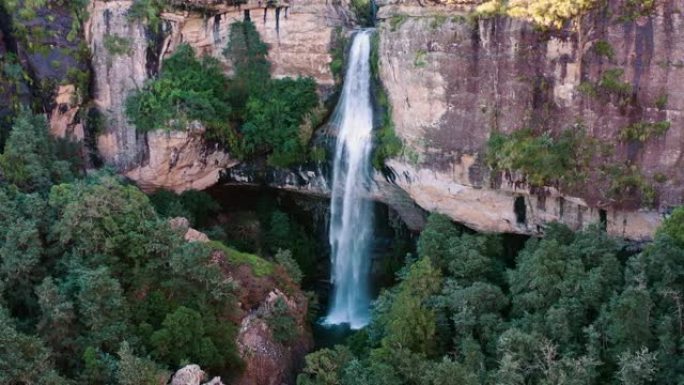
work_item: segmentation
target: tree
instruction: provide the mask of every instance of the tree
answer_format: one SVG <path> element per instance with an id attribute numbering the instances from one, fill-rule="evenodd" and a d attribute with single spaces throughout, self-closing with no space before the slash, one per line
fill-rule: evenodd
<path id="1" fill-rule="evenodd" d="M 23 385 L 27 384 L 42 385 L 59 385 L 68 383 L 65 379 L 58 375 L 52 364 L 51 354 L 38 337 L 26 335 L 16 330 L 6 309 L 0 306 L 0 383 L 10 385 Z"/>
<path id="2" fill-rule="evenodd" d="M 117 354 L 119 358 L 118 368 L 116 376 L 119 385 L 158 385 L 163 383 L 167 383 L 171 373 L 160 368 L 158 364 L 149 359 L 136 356 L 133 351 L 128 342 L 124 341 L 121 346 Z"/>
<path id="3" fill-rule="evenodd" d="M 647 348 L 643 348 L 633 353 L 625 352 L 620 355 L 619 366 L 620 368 L 617 374 L 617 376 L 621 384 L 626 385 L 645 385 L 651 383 L 655 376 L 656 368 L 656 354 L 649 352 Z"/>
<path id="4" fill-rule="evenodd" d="M 196 311 L 180 305 L 173 313 L 168 313 L 163 322 L 163 327 L 152 334 L 151 343 L 154 348 L 153 354 L 159 359 L 173 367 L 181 365 L 184 361 L 200 362 L 209 367 L 219 367 L 223 366 L 224 357 L 207 333 L 202 315 Z"/>
<path id="5" fill-rule="evenodd" d="M 505 13 L 512 17 L 516 17 L 529 20 L 544 27 L 548 27 L 561 28 L 568 20 L 581 15 L 597 5 L 597 0 L 491 0 L 484 3 L 478 7 L 479 11 L 485 13 Z"/>
<path id="6" fill-rule="evenodd" d="M 167 129 L 187 130 L 194 121 L 201 122 L 207 129 L 207 135 L 214 140 L 228 141 L 232 136 L 232 129 L 230 125 L 231 107 L 227 91 L 230 80 L 225 76 L 217 59 L 207 56 L 197 59 L 194 50 L 188 44 L 181 44 L 170 57 L 164 60 L 161 72 L 158 78 L 147 81 L 142 89 L 135 92 L 127 98 L 125 105 L 125 113 L 140 131 L 150 131 L 160 129 Z"/>
<path id="7" fill-rule="evenodd" d="M 148 263 L 159 262 L 155 257 L 167 257 L 174 246 L 179 243 L 180 237 L 172 231 L 167 223 L 158 219 L 146 195 L 134 186 L 122 184 L 117 177 L 106 175 L 96 176 L 92 181 L 58 185 L 52 187 L 49 200 L 50 206 L 56 210 L 58 218 L 53 228 L 55 234 L 62 245 L 70 246 L 77 255 L 89 257 L 80 261 L 93 268 L 104 262 L 108 265 L 113 276 L 121 278 L 126 286 L 133 278 L 141 275 Z"/>
<path id="8" fill-rule="evenodd" d="M 288 250 L 283 250 L 279 249 L 275 256 L 275 261 L 284 268 L 288 275 L 296 284 L 300 284 L 303 277 L 302 272 L 297 263 L 292 257 L 292 253 Z"/>
<path id="9" fill-rule="evenodd" d="M 103 266 L 93 270 L 82 270 L 73 272 L 73 278 L 78 288 L 78 293 L 76 297 L 76 303 L 78 307 L 78 319 L 85 327 L 87 331 L 82 331 L 81 336 L 84 340 L 83 345 L 102 349 L 108 352 L 114 352 L 130 330 L 127 314 L 128 313 L 123 291 L 118 280 L 112 277 L 106 267 Z"/>
<path id="10" fill-rule="evenodd" d="M 43 115 L 33 115 L 28 110 L 22 109 L 16 118 L 13 128 L 5 145 L 5 150 L 0 156 L 0 171 L 6 180 L 25 191 L 33 191 L 46 188 L 53 182 L 65 181 L 71 178 L 68 163 L 56 159 L 50 138 L 48 133 L 47 122 Z"/>
<path id="11" fill-rule="evenodd" d="M 414 352 L 428 355 L 436 353 L 434 336 L 436 332 L 436 312 L 428 306 L 427 300 L 439 290 L 442 278 L 440 272 L 434 268 L 429 258 L 422 258 L 408 268 L 406 275 L 400 284 L 386 311 L 378 314 L 377 321 L 384 331 L 384 336 L 382 340 L 382 345 L 385 350 L 393 350 L 400 346 Z"/>
<path id="12" fill-rule="evenodd" d="M 322 349 L 310 354 L 305 357 L 305 366 L 301 373 L 297 378 L 297 385 L 342 385 L 343 368 L 354 358 L 351 352 L 347 347 L 340 345 L 336 345 L 333 349 L 327 348 Z"/>

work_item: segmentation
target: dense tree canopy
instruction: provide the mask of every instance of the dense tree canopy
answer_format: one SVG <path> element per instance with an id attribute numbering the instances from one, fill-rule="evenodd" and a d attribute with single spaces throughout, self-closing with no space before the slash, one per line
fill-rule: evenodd
<path id="1" fill-rule="evenodd" d="M 203 225 L 216 205 L 208 196 L 194 192 L 172 197 L 162 193 L 150 199 L 136 187 L 105 171 L 93 171 L 87 176 L 75 179 L 70 163 L 58 160 L 55 147 L 49 138 L 44 118 L 24 111 L 16 121 L 5 150 L 0 156 L 0 171 L 4 181 L 0 186 L 0 383 L 12 385 L 39 384 L 163 384 L 170 371 L 191 360 L 212 373 L 230 375 L 241 366 L 235 345 L 235 283 L 211 258 L 219 243 L 185 243 L 181 233 L 170 226 L 168 217 L 186 213 L 193 223 Z M 239 254 L 252 263 L 271 264 L 254 255 Z M 289 263 L 296 269 L 296 263 L 290 258 Z"/>
<path id="2" fill-rule="evenodd" d="M 497 237 L 473 234 L 454 225 L 444 216 L 431 215 L 418 243 L 419 259 L 409 261 L 400 275 L 400 284 L 385 291 L 375 303 L 371 325 L 350 338 L 347 345 L 315 352 L 307 358 L 307 365 L 297 382 L 301 385 L 322 384 L 596 384 L 676 384 L 684 382 L 684 337 L 682 309 L 684 286 L 684 246 L 681 242 L 684 208 L 679 208 L 665 221 L 654 242 L 638 253 L 594 227 L 575 233 L 560 225 L 550 226 L 544 238 L 529 240 L 513 262 L 506 258 Z"/>

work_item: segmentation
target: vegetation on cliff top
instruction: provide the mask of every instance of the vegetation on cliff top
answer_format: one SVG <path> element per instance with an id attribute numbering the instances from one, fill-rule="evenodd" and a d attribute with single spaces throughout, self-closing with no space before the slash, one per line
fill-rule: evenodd
<path id="1" fill-rule="evenodd" d="M 237 157 L 245 158 L 265 154 L 272 165 L 285 167 L 306 161 L 308 157 L 308 146 L 314 130 L 320 123 L 322 112 L 319 105 L 315 82 L 310 78 L 294 78 L 273 79 L 270 75 L 270 64 L 267 59 L 267 47 L 260 39 L 252 22 L 236 22 L 231 24 L 230 43 L 223 53 L 233 61 L 235 75 L 232 79 L 225 76 L 217 59 L 206 56 L 198 59 L 190 46 L 182 45 L 165 61 L 159 77 L 148 81 L 142 89 L 132 94 L 126 101 L 126 113 L 137 128 L 143 131 L 162 129 L 186 129 L 191 121 L 199 121 L 207 128 L 208 138 L 222 144 Z"/>
<path id="2" fill-rule="evenodd" d="M 382 293 L 373 306 L 373 316 L 370 326 L 351 336 L 345 344 L 311 353 L 306 359 L 306 366 L 296 381 L 298 385 L 341 385 L 554 384 L 676 385 L 684 382 L 684 354 L 682 322 L 682 294 L 684 290 L 684 209 L 680 208 L 661 227 L 654 242 L 639 253 L 595 227 L 575 233 L 560 225 L 550 225 L 543 239 L 531 238 L 513 260 L 499 236 L 473 234 L 457 227 L 444 216 L 431 215 L 418 243 L 418 259 L 409 259 L 399 275 L 400 282 Z"/>
<path id="3" fill-rule="evenodd" d="M 608 4 L 608 2 L 603 0 L 488 0 L 477 6 L 477 13 L 484 15 L 503 14 L 513 17 L 528 20 L 544 28 L 562 28 L 567 22 L 582 16 L 591 10 Z M 652 13 L 655 7 L 655 0 L 624 0 L 620 9 L 618 19 L 623 21 L 635 19 Z"/>
<path id="4" fill-rule="evenodd" d="M 548 27 L 560 28 L 569 20 L 584 13 L 599 4 L 600 0 L 544 0 L 538 1 L 516 0 L 489 0 L 478 6 L 478 12 L 484 14 L 505 14 L 510 16 L 529 20 L 541 26 Z"/>

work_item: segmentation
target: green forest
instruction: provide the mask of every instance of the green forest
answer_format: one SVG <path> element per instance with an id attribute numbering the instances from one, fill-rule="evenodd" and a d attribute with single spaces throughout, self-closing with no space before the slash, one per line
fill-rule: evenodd
<path id="1" fill-rule="evenodd" d="M 302 278 L 290 251 L 278 253 L 277 263 L 234 250 L 218 241 L 187 243 L 168 221 L 171 216 L 185 215 L 194 226 L 203 226 L 218 204 L 204 193 L 192 192 L 181 195 L 161 192 L 149 197 L 133 185 L 105 169 L 84 173 L 81 166 L 65 160 L 75 158 L 63 149 L 70 147 L 49 137 L 45 117 L 24 110 L 17 117 L 4 151 L 0 157 L 0 170 L 5 181 L 0 190 L 0 384 L 115 384 L 124 385 L 165 383 L 171 372 L 188 363 L 197 363 L 213 374 L 229 377 L 241 370 L 241 361 L 236 351 L 236 283 L 219 263 L 211 262 L 219 250 L 229 264 L 248 264 L 254 276 L 269 274 L 284 287 L 297 287 L 293 280 Z M 284 238 L 292 239 L 289 219 L 285 217 L 272 220 L 282 230 L 271 232 L 266 247 L 291 246 Z M 274 325 L 288 325 L 292 321 L 284 311 Z M 308 254 L 295 248 L 296 256 Z M 300 244 L 308 238 L 300 236 Z"/>
<path id="2" fill-rule="evenodd" d="M 131 56 L 132 39 L 106 31 L 100 52 L 95 52 L 88 12 L 101 12 L 108 24 L 119 2 L 79 0 L 0 0 L 0 71 L 0 127 L 0 385 L 167 385 L 176 371 L 192 363 L 229 385 L 246 372 L 250 358 L 238 338 L 248 316 L 263 322 L 255 362 L 281 355 L 295 370 L 267 367 L 289 385 L 684 385 L 684 210 L 681 186 L 682 143 L 679 93 L 647 87 L 654 78 L 672 84 L 684 62 L 660 55 L 676 51 L 684 8 L 659 10 L 656 0 L 599 0 L 430 0 L 399 9 L 407 3 L 360 0 L 303 3 L 267 1 L 256 6 L 245 1 L 132 0 L 123 18 L 128 27 L 144 29 L 146 78 L 117 101 L 130 126 L 114 127 L 105 119 L 113 112 L 99 106 L 94 59 Z M 334 151 L 339 134 L 331 123 L 358 26 L 376 27 L 369 41 L 369 91 L 374 118 L 367 141 L 371 161 L 354 170 L 367 190 L 351 207 L 373 198 L 374 241 L 361 257 L 372 259 L 371 323 L 359 330 L 335 324 L 329 340 L 319 335 L 336 282 L 330 259 L 334 245 L 325 228 L 333 221 L 334 162 L 350 163 Z M 148 133 L 190 130 L 202 126 L 201 148 L 167 186 L 195 186 L 206 170 L 218 175 L 206 191 L 143 190 L 123 175 L 131 171 L 104 158 L 98 142 L 133 136 L 141 143 L 114 143 L 112 153 L 140 145 L 140 161 L 131 167 L 144 168 L 154 149 L 169 152 L 168 170 L 175 167 L 179 148 L 150 149 Z M 550 73 L 562 72 L 575 124 L 563 130 L 553 114 L 541 127 L 525 128 L 505 115 L 538 103 L 528 115 L 565 106 L 541 102 L 556 97 L 557 85 L 546 82 Z M 443 209 L 481 198 L 493 218 L 515 235 L 477 232 L 425 207 Z M 300 54 L 311 68 L 278 71 L 284 64 L 269 61 L 269 48 L 250 16 L 270 23 L 283 14 L 274 30 L 285 61 Z M 211 26 L 215 56 L 201 54 L 203 39 L 167 47 L 181 20 Z M 497 126 L 482 125 L 482 133 L 458 131 L 465 117 L 491 113 Z M 459 106 L 451 101 L 466 91 L 478 102 L 493 83 L 492 105 Z M 530 61 L 535 79 L 508 65 L 504 55 L 521 56 L 529 45 L 536 51 L 511 63 Z M 62 134 L 80 131 L 79 141 L 51 136 L 51 120 L 70 116 Z M 546 208 L 546 197 L 570 202 L 579 212 L 577 222 L 559 209 Z M 39 80 L 32 54 L 50 60 L 51 74 Z M 618 237 L 632 213 L 637 220 L 628 224 L 642 242 Z M 55 103 L 60 85 L 74 88 L 69 102 Z M 513 83 L 527 82 L 533 94 L 528 104 L 522 87 L 498 93 Z M 208 153 L 226 155 L 232 166 L 210 164 Z M 438 139 L 459 143 L 436 143 L 423 134 L 444 128 Z M 414 116 L 430 112 L 432 124 L 413 123 Z M 312 30 L 285 29 L 287 18 Z M 642 222 L 663 220 L 654 235 Z M 442 10 L 466 5 L 472 10 L 450 14 Z M 414 95 L 417 85 L 425 84 L 431 95 Z M 391 38 L 403 39 L 392 53 L 386 46 Z M 519 36 L 503 36 L 511 25 L 520 27 Z M 456 197 L 453 187 L 469 191 L 471 197 Z M 590 114 L 615 120 L 585 122 Z M 547 218 L 578 224 L 577 231 Z M 453 66 L 476 63 L 463 74 Z M 576 64 L 578 74 L 556 68 Z M 282 196 L 303 193 L 294 204 Z M 653 39 L 674 36 L 664 47 Z M 587 225 L 586 213 L 602 222 Z M 74 60 L 59 62 L 57 51 Z M 509 201 L 508 213 L 494 213 Z M 201 241 L 187 239 L 191 229 Z M 421 225 L 409 228 L 408 217 Z"/>
<path id="3" fill-rule="evenodd" d="M 531 237 L 513 259 L 500 236 L 472 233 L 455 225 L 443 215 L 432 215 L 418 242 L 418 256 L 409 258 L 398 276 L 398 283 L 384 291 L 373 305 L 373 317 L 370 325 L 354 334 L 343 344 L 321 350 L 306 356 L 306 366 L 296 381 L 298 385 L 345 385 L 550 384 L 616 384 L 631 385 L 684 383 L 684 209 L 679 208 L 664 222 L 653 241 L 642 249 L 608 236 L 597 225 L 576 233 L 561 225 L 551 225 L 542 239 Z"/>

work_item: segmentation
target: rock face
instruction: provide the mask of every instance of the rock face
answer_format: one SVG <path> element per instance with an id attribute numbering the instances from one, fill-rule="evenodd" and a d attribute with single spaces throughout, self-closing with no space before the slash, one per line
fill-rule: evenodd
<path id="1" fill-rule="evenodd" d="M 127 13 L 133 2 L 132 0 L 117 0 L 111 1 L 93 0 L 90 5 L 89 13 L 90 17 L 84 28 L 86 37 L 92 54 L 93 82 L 93 95 L 94 103 L 103 116 L 101 133 L 97 138 L 97 149 L 104 161 L 122 170 L 128 170 L 143 163 L 146 147 L 144 135 L 137 133 L 134 126 L 130 123 L 125 115 L 125 100 L 129 93 L 143 85 L 148 76 L 146 66 L 147 60 L 148 37 L 142 21 L 130 20 Z"/>
<path id="2" fill-rule="evenodd" d="M 268 319 L 274 316 L 274 307 L 277 301 L 283 301 L 287 306 L 288 310 L 294 317 L 296 334 L 307 336 L 306 302 L 288 297 L 277 288 L 269 293 L 264 303 L 257 309 L 242 320 L 237 340 L 238 348 L 245 361 L 245 368 L 242 376 L 233 383 L 237 385 L 280 385 L 286 383 L 294 383 L 294 374 L 301 365 L 305 354 L 313 348 L 313 341 L 310 335 L 303 339 L 299 338 L 293 343 L 281 344 L 274 336 L 274 331 L 269 325 Z"/>
<path id="3" fill-rule="evenodd" d="M 179 192 L 189 189 L 201 190 L 213 185 L 219 180 L 219 174 L 220 170 L 234 166 L 239 162 L 223 151 L 216 145 L 211 146 L 204 142 L 203 136 L 205 128 L 198 124 L 194 124 L 185 131 L 157 131 L 148 133 L 146 143 L 148 147 L 147 159 L 144 164 L 126 172 L 125 175 L 136 182 L 140 188 L 146 191 L 151 191 L 162 188 Z"/>
<path id="4" fill-rule="evenodd" d="M 206 188 L 217 181 L 219 171 L 234 166 L 237 161 L 202 139 L 201 129 L 192 129 L 185 132 L 167 132 L 139 133 L 127 119 L 125 113 L 125 100 L 131 92 L 143 86 L 145 80 L 158 71 L 160 58 L 170 55 L 179 44 L 188 43 L 201 55 L 208 54 L 216 57 L 222 62 L 228 75 L 232 72 L 231 60 L 222 54 L 229 41 L 231 23 L 245 19 L 245 10 L 218 2 L 177 1 L 173 4 L 200 11 L 178 11 L 163 13 L 161 33 L 166 38 L 157 46 L 157 35 L 145 27 L 142 21 L 131 19 L 128 15 L 132 0 L 93 0 L 89 11 L 90 17 L 85 27 L 87 40 L 93 56 L 92 63 L 94 75 L 94 102 L 103 117 L 101 131 L 97 139 L 97 150 L 105 162 L 116 167 L 147 191 L 162 188 L 178 191 Z M 276 9 L 254 9 L 249 11 L 263 39 L 270 47 L 269 53 L 274 76 L 311 76 L 317 81 L 323 94 L 331 90 L 334 82 L 329 66 L 331 59 L 329 47 L 336 29 L 350 27 L 352 17 L 345 2 L 329 3 L 323 0 L 297 1 L 277 11 L 280 16 L 276 22 Z"/>
<path id="5" fill-rule="evenodd" d="M 171 385 L 224 385 L 219 377 L 215 377 L 208 382 L 202 383 L 206 376 L 206 374 L 198 365 L 192 364 L 184 367 L 178 370 L 174 375 L 171 382 Z"/>
<path id="6" fill-rule="evenodd" d="M 623 1 L 611 2 L 605 14 L 594 13 L 585 17 L 580 34 L 569 30 L 556 33 L 543 32 L 526 22 L 503 17 L 472 21 L 467 15 L 471 8 L 460 5 L 438 6 L 409 1 L 400 2 L 386 1 L 380 5 L 380 74 L 390 100 L 396 131 L 407 147 L 404 156 L 388 162 L 396 177 L 394 181 L 425 209 L 444 213 L 479 230 L 500 232 L 537 233 L 549 221 L 560 221 L 574 228 L 602 220 L 610 233 L 636 239 L 648 239 L 669 208 L 682 203 L 684 150 L 684 84 L 675 80 L 683 76 L 684 18 L 676 9 L 677 1 L 661 1 L 651 15 L 625 21 L 617 17 L 625 5 Z M 594 180 L 581 191 L 562 194 L 550 187 L 541 194 L 493 178 L 483 163 L 482 154 L 491 130 L 507 132 L 527 127 L 535 127 L 554 132 L 570 127 L 580 120 L 589 134 L 615 147 L 614 159 L 634 163 L 659 193 L 658 210 L 626 210 L 600 198 L 610 181 L 606 178 Z M 577 89 L 582 82 L 597 82 L 604 71 L 615 68 L 625 71 L 621 79 L 630 86 L 630 100 L 627 105 L 582 94 Z M 668 120 L 672 126 L 662 137 L 654 137 L 642 143 L 623 143 L 618 139 L 620 130 L 635 122 L 654 122 Z M 597 53 L 596 42 L 612 47 L 611 59 Z M 653 182 L 656 175 L 666 182 Z"/>
<path id="7" fill-rule="evenodd" d="M 351 28 L 353 15 L 349 12 L 348 1 L 337 2 L 320 0 L 297 0 L 289 2 L 287 7 L 279 8 L 259 8 L 248 10 L 242 8 L 220 4 L 209 8 L 209 16 L 186 12 L 165 13 L 163 17 L 170 23 L 171 31 L 163 45 L 163 54 L 171 52 L 181 43 L 188 43 L 200 54 L 208 54 L 220 60 L 229 74 L 232 70 L 231 58 L 223 55 L 223 51 L 229 43 L 231 23 L 245 20 L 248 13 L 262 39 L 269 47 L 269 59 L 272 64 L 272 75 L 276 77 L 297 76 L 312 76 L 324 90 L 328 90 L 335 84 L 329 65 L 331 61 L 330 46 L 337 28 Z M 249 1 L 245 8 L 267 2 Z"/>

